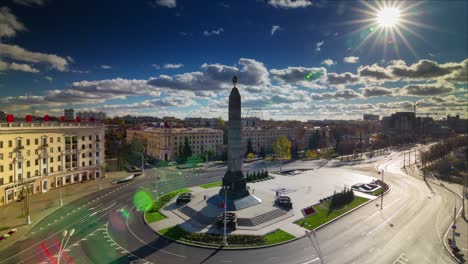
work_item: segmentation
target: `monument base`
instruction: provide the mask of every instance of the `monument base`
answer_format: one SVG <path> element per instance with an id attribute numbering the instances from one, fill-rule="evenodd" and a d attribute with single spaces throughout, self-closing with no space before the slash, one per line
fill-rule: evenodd
<path id="1" fill-rule="evenodd" d="M 237 200 L 241 199 L 250 195 L 250 194 L 247 188 L 247 182 L 242 172 L 243 171 L 239 171 L 233 172 L 228 170 L 222 180 L 222 187 L 220 191 L 219 190 L 219 195 L 223 196 L 226 189 L 228 200 Z"/>
<path id="2" fill-rule="evenodd" d="M 227 197 L 227 211 L 237 211 L 253 206 L 260 204 L 262 203 L 261 199 L 253 195 L 249 195 L 238 199 L 234 199 Z M 224 202 L 225 196 L 220 191 L 220 194 L 210 197 L 207 201 L 207 203 L 217 206 L 219 206 Z"/>

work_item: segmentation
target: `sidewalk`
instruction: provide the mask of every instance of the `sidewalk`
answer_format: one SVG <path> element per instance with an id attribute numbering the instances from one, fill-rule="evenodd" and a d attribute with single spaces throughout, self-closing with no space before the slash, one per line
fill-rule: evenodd
<path id="1" fill-rule="evenodd" d="M 0 235 L 7 233 L 11 228 L 16 228 L 17 232 L 9 237 L 8 239 L 0 241 L 0 251 L 12 245 L 23 236 L 43 218 L 54 211 L 59 208 L 59 189 L 55 189 L 45 193 L 37 194 L 30 196 L 30 214 L 32 225 L 26 225 L 26 219 L 23 213 L 23 202 L 12 202 L 4 206 L 0 207 L 0 228 L 7 228 L 7 229 L 0 231 Z M 104 178 L 89 181 L 82 183 L 78 183 L 62 187 L 62 201 L 64 205 L 94 192 L 99 191 L 99 184 L 103 190 L 112 186 L 111 181 L 115 178 L 123 177 L 130 174 L 124 171 L 120 171 L 118 172 L 107 172 Z"/>

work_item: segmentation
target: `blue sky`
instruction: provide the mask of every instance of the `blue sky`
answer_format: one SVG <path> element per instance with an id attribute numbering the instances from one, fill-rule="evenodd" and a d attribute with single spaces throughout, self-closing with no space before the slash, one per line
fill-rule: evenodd
<path id="1" fill-rule="evenodd" d="M 466 113 L 468 22 L 467 1 L 347 1 L 269 0 L 227 1 L 157 0 L 150 1 L 18 0 L 0 0 L 0 110 L 22 116 L 31 113 L 33 104 L 36 113 L 61 115 L 64 107 L 87 110 L 106 111 L 109 115 L 202 116 L 226 116 L 231 75 L 238 74 L 245 115 L 277 119 L 352 119 L 361 117 L 363 113 L 377 113 L 383 115 L 396 111 L 409 110 L 414 102 L 419 102 L 420 112 L 444 114 Z M 394 8 L 400 15 L 395 26 L 386 27 L 377 19 L 380 11 Z"/>

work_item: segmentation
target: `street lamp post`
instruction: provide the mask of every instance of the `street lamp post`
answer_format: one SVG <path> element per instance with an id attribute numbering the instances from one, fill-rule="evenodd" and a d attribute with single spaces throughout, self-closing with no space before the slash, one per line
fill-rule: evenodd
<path id="1" fill-rule="evenodd" d="M 381 200 L 380 209 L 383 210 L 383 204 L 384 188 L 384 170 L 382 170 L 384 169 L 380 170 L 380 173 L 382 177 L 381 189 L 382 187 Z"/>
<path id="2" fill-rule="evenodd" d="M 311 242 L 311 243 L 315 249 L 316 249 L 319 256 L 319 258 L 322 264 L 324 263 L 321 250 L 319 246 L 318 240 L 317 239 L 315 230 L 310 230 L 312 231 L 306 230 L 305 232 Z M 311 234 L 313 235 L 314 239 L 313 241 L 312 238 Z M 317 247 L 314 246 L 317 245 Z M 315 239 L 315 244 L 314 242 Z"/>
<path id="3" fill-rule="evenodd" d="M 57 260 L 57 264 L 60 264 L 60 261 L 64 251 L 72 235 L 74 234 L 75 230 L 76 229 L 71 229 L 69 233 L 67 232 L 69 231 L 65 230 L 63 231 L 63 235 L 61 243 L 59 249 Z"/>
<path id="4" fill-rule="evenodd" d="M 61 177 L 59 183 L 60 183 L 59 190 L 59 205 L 61 206 L 63 205 L 62 196 L 62 183 L 63 181 Z"/>
<path id="5" fill-rule="evenodd" d="M 224 225 L 223 242 L 224 246 L 226 246 L 228 245 L 227 240 L 227 206 L 227 186 L 224 186 L 224 196 L 225 194 L 224 203 Z"/>
<path id="6" fill-rule="evenodd" d="M 455 201 L 454 208 L 453 222 L 452 231 L 452 247 L 455 248 L 456 248 L 456 243 L 455 239 L 456 235 L 456 213 L 457 211 L 456 206 L 457 198 L 454 193 L 454 199 L 455 197 L 454 203 Z"/>

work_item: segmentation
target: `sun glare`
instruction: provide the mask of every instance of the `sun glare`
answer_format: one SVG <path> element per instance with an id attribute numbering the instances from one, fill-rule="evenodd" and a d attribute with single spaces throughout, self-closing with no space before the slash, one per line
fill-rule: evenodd
<path id="1" fill-rule="evenodd" d="M 382 9 L 377 13 L 377 22 L 379 26 L 386 27 L 393 27 L 397 26 L 399 21 L 400 15 L 400 9 L 391 7 L 387 7 Z"/>

